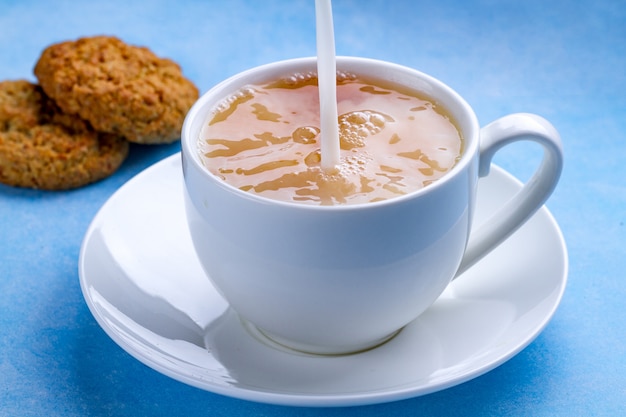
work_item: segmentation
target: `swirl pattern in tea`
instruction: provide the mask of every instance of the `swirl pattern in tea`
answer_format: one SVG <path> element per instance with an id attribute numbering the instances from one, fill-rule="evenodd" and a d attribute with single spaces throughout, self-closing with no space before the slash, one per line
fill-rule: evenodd
<path id="1" fill-rule="evenodd" d="M 296 74 L 290 77 L 261 85 L 251 85 L 226 98 L 211 113 L 201 133 L 199 148 L 204 163 L 211 172 L 233 186 L 272 199 L 309 204 L 323 205 L 368 203 L 394 198 L 422 188 L 441 177 L 455 165 L 463 151 L 463 141 L 454 123 L 443 108 L 417 93 L 377 80 L 363 79 L 351 74 L 339 74 L 337 81 L 338 120 L 340 136 L 340 163 L 332 170 L 321 169 L 319 99 L 316 74 Z"/>

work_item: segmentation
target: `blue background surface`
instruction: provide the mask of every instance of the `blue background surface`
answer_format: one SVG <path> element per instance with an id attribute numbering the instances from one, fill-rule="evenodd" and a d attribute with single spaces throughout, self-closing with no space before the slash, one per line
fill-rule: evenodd
<path id="1" fill-rule="evenodd" d="M 77 267 L 80 244 L 91 219 L 110 195 L 136 173 L 180 149 L 178 144 L 151 147 L 133 146 L 128 160 L 115 175 L 96 184 L 69 192 L 46 192 L 0 186 L 0 416 L 174 415 L 339 416 L 469 415 L 598 416 L 623 415 L 626 408 L 626 125 L 626 2 L 622 0 L 502 0 L 375 1 L 335 0 L 333 4 L 337 53 L 383 59 L 410 66 L 433 75 L 457 90 L 474 108 L 482 124 L 511 112 L 535 112 L 549 119 L 561 133 L 567 156 L 562 181 L 547 205 L 563 230 L 570 254 L 570 273 L 566 294 L 553 320 L 536 340 L 513 359 L 479 378 L 434 394 L 398 402 L 363 407 L 328 409 L 293 408 L 253 403 L 212 394 L 174 381 L 139 363 L 108 338 L 91 316 L 80 292 Z M 70 1 L 0 0 L 0 79 L 34 79 L 31 71 L 42 50 L 51 43 L 96 34 L 114 35 L 177 61 L 202 92 L 236 72 L 272 61 L 316 54 L 314 0 L 286 1 Z M 517 144 L 498 154 L 495 162 L 525 180 L 538 164 L 537 148 Z"/>

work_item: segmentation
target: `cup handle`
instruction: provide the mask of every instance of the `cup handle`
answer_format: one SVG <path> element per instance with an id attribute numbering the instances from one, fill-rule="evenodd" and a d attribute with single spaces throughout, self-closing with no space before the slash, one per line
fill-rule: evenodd
<path id="1" fill-rule="evenodd" d="M 492 158 L 499 149 L 514 142 L 528 140 L 541 144 L 544 150 L 542 163 L 533 175 L 517 194 L 507 202 L 479 228 L 470 234 L 465 253 L 455 279 L 506 239 L 527 221 L 544 203 L 556 187 L 563 167 L 563 158 L 561 138 L 555 127 L 542 117 L 533 114 L 519 113 L 506 116 L 491 123 L 482 128 L 480 134 L 479 167 L 478 177 L 484 177 L 489 174 Z"/>

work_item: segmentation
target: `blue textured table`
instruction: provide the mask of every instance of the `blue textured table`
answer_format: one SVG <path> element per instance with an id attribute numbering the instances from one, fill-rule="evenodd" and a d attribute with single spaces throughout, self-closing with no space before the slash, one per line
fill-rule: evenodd
<path id="1" fill-rule="evenodd" d="M 80 291 L 77 267 L 80 245 L 90 221 L 111 194 L 133 176 L 154 163 L 179 151 L 179 145 L 132 147 L 130 157 L 114 176 L 90 186 L 67 192 L 46 192 L 0 186 L 0 416 L 169 415 L 230 415 L 296 416 L 331 415 L 534 415 L 623 415 L 626 405 L 626 293 L 624 279 L 626 263 L 626 3 L 621 0 L 544 1 L 439 1 L 435 2 L 335 0 L 334 6 L 337 53 L 384 59 L 420 69 L 448 83 L 469 101 L 483 124 L 510 112 L 533 111 L 551 120 L 563 136 L 567 162 L 560 185 L 548 203 L 566 238 L 570 259 L 569 282 L 562 303 L 547 328 L 521 353 L 487 374 L 446 390 L 413 399 L 363 407 L 320 409 L 266 405 L 220 396 L 177 382 L 138 362 L 107 337 L 90 313 Z M 34 78 L 32 68 L 43 48 L 54 42 L 97 34 L 115 35 L 177 61 L 202 92 L 232 74 L 266 62 L 315 54 L 314 1 L 123 1 L 57 2 L 0 0 L 0 79 Z M 537 165 L 536 148 L 519 145 L 498 154 L 496 163 L 524 180 Z"/>

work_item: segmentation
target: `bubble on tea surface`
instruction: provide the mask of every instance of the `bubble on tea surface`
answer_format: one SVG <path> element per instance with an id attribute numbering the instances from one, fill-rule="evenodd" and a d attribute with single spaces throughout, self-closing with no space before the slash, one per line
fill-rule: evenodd
<path id="1" fill-rule="evenodd" d="M 343 158 L 340 168 L 342 175 L 349 176 L 361 174 L 364 172 L 367 166 L 373 159 L 372 157 L 363 152 L 359 152 L 352 155 L 349 155 Z"/>
<path id="2" fill-rule="evenodd" d="M 313 144 L 317 142 L 316 140 L 320 133 L 320 129 L 318 127 L 310 126 L 304 126 L 296 129 L 292 134 L 292 138 L 294 142 L 304 144 Z"/>
<path id="3" fill-rule="evenodd" d="M 357 79 L 357 76 L 354 74 L 349 72 L 341 71 L 338 70 L 336 74 L 337 80 L 338 83 L 342 83 L 348 81 L 352 81 Z"/>
<path id="4" fill-rule="evenodd" d="M 318 81 L 316 72 L 310 71 L 308 72 L 300 72 L 294 73 L 288 76 L 283 77 L 264 86 L 264 88 L 269 89 L 276 88 L 293 89 L 302 87 L 310 85 L 318 86 Z"/>
<path id="5" fill-rule="evenodd" d="M 395 121 L 391 116 L 378 112 L 366 110 L 354 111 L 341 115 L 338 120 L 339 126 L 341 149 L 348 150 L 365 146 L 365 139 L 369 136 L 377 134 L 384 129 L 386 123 Z"/>
<path id="6" fill-rule="evenodd" d="M 316 167 L 320 165 L 321 161 L 321 151 L 318 149 L 314 151 L 309 153 L 304 159 L 305 165 L 309 167 Z"/>

